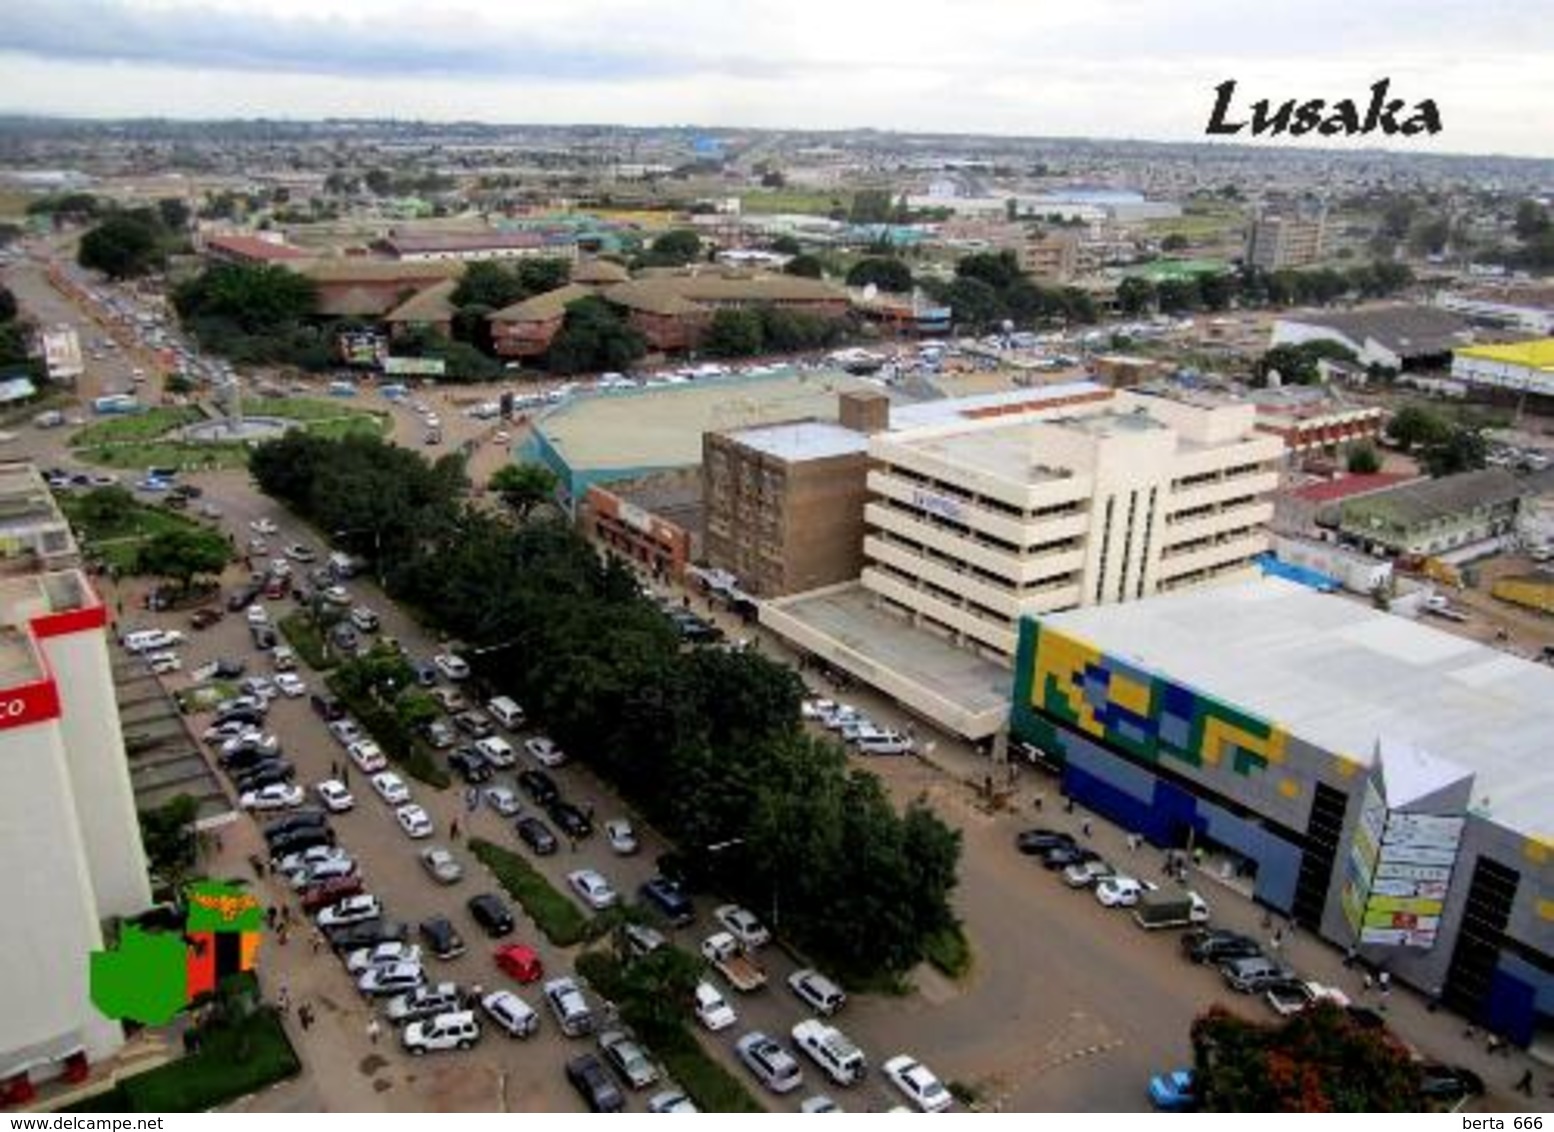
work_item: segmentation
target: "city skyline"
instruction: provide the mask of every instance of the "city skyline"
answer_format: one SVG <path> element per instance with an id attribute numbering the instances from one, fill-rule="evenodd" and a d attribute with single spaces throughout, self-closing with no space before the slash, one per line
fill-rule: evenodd
<path id="1" fill-rule="evenodd" d="M 1477 11 L 1442 1 L 1409 7 L 1387 0 L 1358 10 L 1326 0 L 1262 12 L 1252 26 L 1226 0 L 1190 0 L 1167 11 L 1131 0 L 1113 0 L 1072 9 L 1014 7 L 1003 0 L 929 1 L 894 8 L 888 21 L 869 5 L 749 0 L 734 7 L 693 0 L 663 11 L 631 0 L 540 0 L 515 10 L 477 0 L 432 13 L 403 1 L 332 0 L 325 5 L 279 0 L 260 14 L 220 0 L 168 4 L 135 0 L 19 0 L 0 34 L 0 64 L 10 78 L 6 112 L 74 117 L 287 118 L 348 117 L 551 124 L 594 122 L 641 126 L 682 123 L 728 128 L 890 131 L 1171 141 L 1203 141 L 1217 84 L 1234 78 L 1244 100 L 1366 100 L 1372 83 L 1389 77 L 1394 98 L 1439 105 L 1443 127 L 1437 136 L 1301 139 L 1328 148 L 1447 154 L 1554 155 L 1554 134 L 1529 128 L 1529 110 L 1554 101 L 1549 53 L 1525 42 L 1538 16 L 1530 3 L 1513 2 Z M 1299 143 L 1261 141 L 1282 150 Z"/>

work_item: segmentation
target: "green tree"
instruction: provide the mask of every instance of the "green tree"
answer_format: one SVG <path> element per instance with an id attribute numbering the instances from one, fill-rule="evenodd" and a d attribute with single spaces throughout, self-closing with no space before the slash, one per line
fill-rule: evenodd
<path id="1" fill-rule="evenodd" d="M 1517 236 L 1524 241 L 1530 241 L 1548 230 L 1551 225 L 1549 210 L 1539 202 L 1529 199 L 1518 202 L 1514 220 L 1514 229 Z"/>
<path id="2" fill-rule="evenodd" d="M 498 495 L 503 503 L 521 523 L 537 508 L 555 500 L 560 479 L 548 467 L 533 463 L 506 464 L 490 477 L 488 489 Z"/>
<path id="3" fill-rule="evenodd" d="M 714 313 L 701 343 L 701 348 L 711 356 L 728 358 L 747 357 L 761 352 L 763 344 L 763 330 L 761 317 L 758 311 L 751 309 L 721 308 Z"/>
<path id="4" fill-rule="evenodd" d="M 493 310 L 505 307 L 526 297 L 526 289 L 515 273 L 497 261 L 476 261 L 467 265 L 464 273 L 450 296 L 450 303 L 461 308 L 477 304 Z"/>
<path id="5" fill-rule="evenodd" d="M 0 322 L 9 322 L 17 318 L 19 310 L 15 295 L 6 287 L 0 284 Z"/>
<path id="6" fill-rule="evenodd" d="M 1297 344 L 1283 344 L 1270 348 L 1258 361 L 1254 367 L 1254 375 L 1259 383 L 1266 383 L 1271 373 L 1276 371 L 1284 384 L 1315 384 L 1321 377 L 1319 362 L 1325 360 L 1355 363 L 1358 359 L 1352 351 L 1336 342 L 1319 340 Z"/>
<path id="7" fill-rule="evenodd" d="M 139 812 L 142 843 L 151 871 L 176 888 L 192 869 L 197 859 L 195 824 L 198 813 L 198 802 L 188 794 L 178 794 L 160 806 Z"/>
<path id="8" fill-rule="evenodd" d="M 1204 308 L 1211 311 L 1223 311 L 1229 308 L 1235 294 L 1234 276 L 1226 273 L 1212 273 L 1199 276 L 1198 281 L 1201 301 Z"/>
<path id="9" fill-rule="evenodd" d="M 650 246 L 649 257 L 653 263 L 666 266 L 681 266 L 696 262 L 700 257 L 702 248 L 700 236 L 695 230 L 682 228 L 668 231 L 657 237 Z"/>
<path id="10" fill-rule="evenodd" d="M 1154 305 L 1156 298 L 1155 286 L 1147 279 L 1139 276 L 1127 276 L 1119 283 L 1117 289 L 1117 300 L 1119 308 L 1126 315 L 1135 316 L 1149 312 Z"/>
<path id="11" fill-rule="evenodd" d="M 798 254 L 791 259 L 783 266 L 783 272 L 789 275 L 817 279 L 823 278 L 824 274 L 823 262 L 816 256 L 809 254 Z"/>
<path id="12" fill-rule="evenodd" d="M 911 272 L 905 263 L 895 257 L 868 257 L 858 261 L 847 274 L 846 283 L 848 287 L 861 288 L 873 284 L 880 290 L 892 293 L 904 293 L 912 291 L 913 281 Z"/>
<path id="13" fill-rule="evenodd" d="M 1196 1082 L 1202 1109 L 1220 1112 L 1418 1112 L 1421 1107 L 1419 1072 L 1407 1049 L 1386 1030 L 1364 1027 L 1335 1005 L 1323 1002 L 1278 1024 L 1251 1023 L 1217 1006 L 1193 1022 L 1192 1031 Z"/>
<path id="14" fill-rule="evenodd" d="M 1180 278 L 1169 278 L 1161 280 L 1157 287 L 1159 308 L 1164 312 L 1179 313 L 1195 310 L 1201 305 L 1201 294 L 1197 277 L 1191 276 Z"/>
<path id="15" fill-rule="evenodd" d="M 380 168 L 374 168 L 369 170 L 364 174 L 363 181 L 367 190 L 377 196 L 385 196 L 390 195 L 394 192 L 395 186 L 392 174 L 387 170 Z"/>
<path id="16" fill-rule="evenodd" d="M 187 229 L 192 217 L 192 211 L 189 206 L 182 198 L 168 197 L 157 200 L 157 211 L 162 224 L 169 232 L 182 232 Z"/>
<path id="17" fill-rule="evenodd" d="M 561 328 L 550 344 L 547 359 L 548 369 L 558 373 L 579 373 L 626 369 L 646 352 L 646 341 L 608 302 L 597 296 L 589 296 L 568 305 Z"/>
<path id="18" fill-rule="evenodd" d="M 1349 446 L 1346 456 L 1346 466 L 1349 473 L 1359 475 L 1368 475 L 1378 473 L 1381 469 L 1381 460 L 1375 445 L 1366 440 Z"/>
<path id="19" fill-rule="evenodd" d="M 1393 442 L 1406 452 L 1439 444 L 1447 439 L 1451 430 L 1450 422 L 1440 414 L 1428 408 L 1410 405 L 1398 410 L 1387 423 L 1386 432 Z"/>
<path id="20" fill-rule="evenodd" d="M 863 189 L 855 192 L 849 215 L 851 222 L 855 224 L 885 224 L 891 221 L 895 212 L 893 196 L 889 190 Z"/>
<path id="21" fill-rule="evenodd" d="M 804 250 L 797 239 L 789 235 L 780 235 L 771 241 L 770 250 L 778 254 L 793 256 L 799 256 Z"/>
<path id="22" fill-rule="evenodd" d="M 76 508 L 76 521 L 91 535 L 98 538 L 109 537 L 127 526 L 138 507 L 137 501 L 129 489 L 115 485 L 93 489 L 78 498 Z"/>
<path id="23" fill-rule="evenodd" d="M 1170 233 L 1163 238 L 1160 245 L 1162 252 L 1174 252 L 1185 250 L 1189 245 L 1189 241 L 1186 236 L 1180 233 Z"/>
<path id="24" fill-rule="evenodd" d="M 1488 444 L 1482 430 L 1471 425 L 1459 424 L 1451 427 L 1444 438 L 1439 442 L 1431 445 L 1423 451 L 1423 464 L 1431 477 L 1441 477 L 1484 468 L 1487 464 Z"/>
<path id="25" fill-rule="evenodd" d="M 166 232 L 152 214 L 137 212 L 119 212 L 111 215 L 83 235 L 78 252 L 78 261 L 81 266 L 102 272 L 111 279 L 119 280 L 138 277 L 163 268 L 167 264 L 164 243 Z"/>
<path id="26" fill-rule="evenodd" d="M 977 253 L 963 257 L 956 264 L 956 275 L 960 278 L 981 280 L 1001 294 L 1023 277 L 1016 255 L 1010 249 L 997 252 Z"/>
<path id="27" fill-rule="evenodd" d="M 159 532 L 140 547 L 137 557 L 137 566 L 141 572 L 174 580 L 182 591 L 187 591 L 195 578 L 201 575 L 219 574 L 232 559 L 232 551 L 228 542 L 218 531 L 202 528 L 185 528 L 179 527 Z"/>
<path id="28" fill-rule="evenodd" d="M 311 279 L 278 265 L 214 264 L 176 287 L 171 296 L 173 304 L 182 319 L 191 323 L 214 322 L 229 325 L 247 334 L 270 334 L 296 324 L 313 312 L 317 303 L 317 288 Z"/>
<path id="29" fill-rule="evenodd" d="M 1006 308 L 997 290 L 981 278 L 960 276 L 949 284 L 944 293 L 945 300 L 951 307 L 956 325 L 972 331 L 982 331 L 993 327 L 1006 317 Z"/>

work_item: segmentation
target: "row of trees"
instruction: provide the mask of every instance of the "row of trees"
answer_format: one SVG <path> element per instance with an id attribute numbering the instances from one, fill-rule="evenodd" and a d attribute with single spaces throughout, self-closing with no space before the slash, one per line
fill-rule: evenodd
<path id="1" fill-rule="evenodd" d="M 1404 264 L 1380 262 L 1355 266 L 1342 271 L 1332 268 L 1267 270 L 1246 264 L 1231 272 L 1199 275 L 1191 278 L 1163 280 L 1158 284 L 1134 275 L 1120 282 L 1117 295 L 1119 309 L 1126 315 L 1139 315 L 1157 311 L 1176 314 L 1200 310 L 1221 311 L 1235 304 L 1249 307 L 1326 304 L 1349 295 L 1364 298 L 1379 298 L 1394 294 L 1413 283 L 1413 272 Z"/>
<path id="2" fill-rule="evenodd" d="M 184 326 L 201 347 L 245 364 L 290 363 L 310 369 L 323 369 L 331 363 L 333 355 L 333 329 L 307 322 L 317 303 L 317 285 L 305 276 L 275 264 L 213 264 L 173 288 L 170 298 Z"/>
<path id="3" fill-rule="evenodd" d="M 525 704 L 559 742 L 611 781 L 677 842 L 690 863 L 731 893 L 774 916 L 785 933 L 830 965 L 851 974 L 905 970 L 921 958 L 924 938 L 954 924 L 948 897 L 956 881 L 959 837 L 921 806 L 898 815 L 875 777 L 853 771 L 835 745 L 810 738 L 797 722 L 802 685 L 792 671 L 757 654 L 685 649 L 660 612 L 639 596 L 636 577 L 618 559 L 601 560 L 569 525 L 538 519 L 516 525 L 449 502 L 450 478 L 415 455 L 369 439 L 338 443 L 293 434 L 260 447 L 251 466 L 259 486 L 329 530 L 347 513 L 371 525 L 378 562 L 391 592 L 435 616 L 441 628 L 463 641 L 479 676 Z"/>
<path id="4" fill-rule="evenodd" d="M 746 357 L 764 353 L 779 353 L 828 348 L 840 342 L 847 332 L 845 323 L 839 320 L 767 305 L 738 309 L 724 308 L 715 312 L 701 344 L 703 351 L 712 356 L 729 358 Z"/>
<path id="5" fill-rule="evenodd" d="M 30 367 L 37 377 L 43 376 L 43 365 L 30 357 L 30 342 L 32 335 L 32 327 L 28 321 L 22 318 L 17 301 L 11 291 L 0 285 L 0 366 L 11 374 L 19 367 Z"/>

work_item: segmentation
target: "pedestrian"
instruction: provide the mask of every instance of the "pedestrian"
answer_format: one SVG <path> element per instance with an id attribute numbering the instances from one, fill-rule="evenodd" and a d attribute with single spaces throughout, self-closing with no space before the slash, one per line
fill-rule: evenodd
<path id="1" fill-rule="evenodd" d="M 310 1005 L 304 1004 L 298 1008 L 298 1020 L 304 1032 L 310 1029 L 314 1016 Z"/>
<path id="2" fill-rule="evenodd" d="M 1486 1054 L 1492 1055 L 1500 1050 L 1503 1042 L 1499 1035 L 1491 1032 L 1486 1036 Z"/>
<path id="3" fill-rule="evenodd" d="M 478 791 L 472 786 L 468 786 L 465 791 L 465 807 L 468 812 L 473 812 L 478 804 Z"/>
<path id="4" fill-rule="evenodd" d="M 288 923 L 282 922 L 279 927 L 276 933 L 277 941 L 280 946 L 285 946 L 287 943 L 289 931 Z"/>
<path id="5" fill-rule="evenodd" d="M 1038 790 L 1033 799 L 1033 807 L 1035 811 L 1039 813 L 1043 810 L 1044 802 L 1044 794 Z"/>
<path id="6" fill-rule="evenodd" d="M 1084 819 L 1081 824 L 1081 831 L 1083 836 L 1087 838 L 1092 837 L 1092 827 L 1090 819 Z"/>
<path id="7" fill-rule="evenodd" d="M 350 781 L 349 768 L 347 764 L 343 763 L 340 766 L 340 779 L 342 786 L 349 790 Z"/>
<path id="8" fill-rule="evenodd" d="M 1533 1075 L 1530 1067 L 1525 1069 L 1523 1074 L 1514 1087 L 1518 1091 L 1531 1098 L 1533 1091 Z"/>
<path id="9" fill-rule="evenodd" d="M 1357 959 L 1357 950 L 1352 944 L 1346 948 L 1343 964 L 1345 969 L 1352 969 Z"/>
<path id="10" fill-rule="evenodd" d="M 219 832 L 212 835 L 215 854 L 220 855 L 223 851 L 224 845 L 223 840 Z"/>
<path id="11" fill-rule="evenodd" d="M 1369 970 L 1362 973 L 1362 985 L 1364 993 L 1369 993 L 1374 985 L 1374 979 Z"/>
<path id="12" fill-rule="evenodd" d="M 1193 862 L 1195 867 L 1201 868 L 1205 857 L 1205 850 L 1201 845 L 1194 848 L 1193 853 Z"/>
<path id="13" fill-rule="evenodd" d="M 587 821 L 591 824 L 593 823 L 595 816 L 595 806 L 591 803 L 586 806 L 585 814 Z"/>
<path id="14" fill-rule="evenodd" d="M 456 818 L 450 823 L 450 839 L 454 842 L 459 841 L 459 825 Z"/>
<path id="15" fill-rule="evenodd" d="M 380 1033 L 381 1028 L 375 1015 L 369 1019 L 366 1029 L 367 1036 L 371 1045 L 376 1046 Z"/>
<path id="16" fill-rule="evenodd" d="M 1385 997 L 1390 991 L 1390 972 L 1384 966 L 1378 973 L 1377 982 L 1380 993 Z"/>
<path id="17" fill-rule="evenodd" d="M 290 926 L 293 920 L 293 915 L 291 906 L 287 904 L 282 906 L 282 921 L 285 926 Z"/>
<path id="18" fill-rule="evenodd" d="M 267 870 L 264 861 L 256 854 L 249 856 L 250 864 L 254 871 L 257 878 L 261 880 L 265 878 Z"/>
<path id="19" fill-rule="evenodd" d="M 1068 814 L 1073 814 L 1075 807 L 1075 803 L 1073 797 L 1065 797 L 1064 808 L 1064 812 Z"/>
<path id="20" fill-rule="evenodd" d="M 1281 948 L 1284 938 L 1282 928 L 1276 928 L 1272 934 L 1270 942 L 1271 949 L 1276 953 Z"/>
<path id="21" fill-rule="evenodd" d="M 1135 852 L 1139 849 L 1142 839 L 1140 833 L 1134 832 L 1128 835 L 1127 841 L 1130 852 Z"/>
<path id="22" fill-rule="evenodd" d="M 281 1014 L 285 1016 L 289 1013 L 290 1007 L 290 1002 L 289 989 L 284 983 L 280 988 L 277 997 L 277 1006 Z"/>
<path id="23" fill-rule="evenodd" d="M 568 840 L 569 840 L 570 850 L 572 853 L 576 853 L 578 849 L 577 839 L 573 836 L 569 835 Z"/>
<path id="24" fill-rule="evenodd" d="M 321 932 L 316 927 L 311 934 L 311 947 L 313 954 L 317 954 L 321 951 L 325 941 Z"/>
<path id="25" fill-rule="evenodd" d="M 277 926 L 278 916 L 278 910 L 273 906 L 269 906 L 266 911 L 266 918 L 268 926 L 271 931 L 275 930 Z"/>

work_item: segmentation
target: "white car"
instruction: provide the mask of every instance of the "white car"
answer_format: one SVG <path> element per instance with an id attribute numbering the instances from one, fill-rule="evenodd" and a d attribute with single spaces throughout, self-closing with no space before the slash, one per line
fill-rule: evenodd
<path id="1" fill-rule="evenodd" d="M 275 675 L 274 683 L 281 693 L 290 698 L 297 698 L 306 695 L 308 690 L 305 682 L 294 673 L 286 672 Z"/>
<path id="2" fill-rule="evenodd" d="M 750 949 L 760 948 L 770 942 L 770 933 L 753 913 L 738 905 L 729 904 L 718 907 L 714 912 L 714 919 L 743 946 Z"/>
<path id="3" fill-rule="evenodd" d="M 269 811 L 293 808 L 301 804 L 305 796 L 303 789 L 295 785 L 284 783 L 277 783 L 241 795 L 239 802 L 240 808 L 250 811 Z"/>
<path id="4" fill-rule="evenodd" d="M 481 1005 L 493 1022 L 511 1037 L 527 1038 L 537 1031 L 540 1016 L 520 996 L 510 990 L 498 990 L 481 998 Z"/>
<path id="5" fill-rule="evenodd" d="M 462 879 L 463 873 L 462 866 L 449 850 L 440 846 L 431 846 L 421 850 L 420 859 L 425 870 L 433 879 L 443 884 L 453 884 Z"/>
<path id="6" fill-rule="evenodd" d="M 591 869 L 583 869 L 571 872 L 567 876 L 568 884 L 587 905 L 596 910 L 601 910 L 613 906 L 617 900 L 617 894 L 601 874 Z"/>
<path id="7" fill-rule="evenodd" d="M 496 736 L 488 736 L 475 742 L 474 747 L 491 766 L 504 769 L 514 767 L 517 761 L 513 748 L 506 740 Z"/>
<path id="8" fill-rule="evenodd" d="M 876 729 L 860 733 L 855 741 L 860 754 L 880 756 L 907 755 L 913 752 L 915 746 L 914 741 L 905 734 L 886 730 Z"/>
<path id="9" fill-rule="evenodd" d="M 362 740 L 364 736 L 360 726 L 354 719 L 344 718 L 330 722 L 327 727 L 332 736 L 342 745 L 349 749 L 351 745 Z"/>
<path id="10" fill-rule="evenodd" d="M 469 666 L 463 659 L 454 654 L 448 653 L 435 654 L 431 662 L 444 677 L 452 681 L 467 679 L 470 674 Z"/>
<path id="11" fill-rule="evenodd" d="M 377 744 L 371 740 L 357 740 L 347 745 L 347 752 L 353 762 L 363 773 L 374 774 L 384 769 L 387 765 L 387 759 Z"/>
<path id="12" fill-rule="evenodd" d="M 542 736 L 537 736 L 525 741 L 525 749 L 529 755 L 544 766 L 553 768 L 563 765 L 566 761 L 566 756 L 550 738 Z"/>
<path id="13" fill-rule="evenodd" d="M 320 782 L 313 788 L 326 810 L 332 813 L 343 813 L 354 809 L 354 798 L 348 789 L 339 780 L 329 779 Z"/>
<path id="14" fill-rule="evenodd" d="M 146 659 L 151 672 L 156 675 L 160 675 L 181 670 L 181 661 L 175 652 L 161 652 L 149 655 Z"/>
<path id="15" fill-rule="evenodd" d="M 411 796 L 409 789 L 395 772 L 385 771 L 373 776 L 371 780 L 374 789 L 385 802 L 393 806 L 401 806 L 410 802 Z"/>
<path id="16" fill-rule="evenodd" d="M 950 1107 L 954 1098 L 932 1072 L 924 1065 L 907 1055 L 899 1055 L 885 1062 L 882 1069 L 887 1079 L 922 1112 L 940 1112 Z"/>
<path id="17" fill-rule="evenodd" d="M 415 804 L 407 804 L 399 807 L 396 811 L 396 818 L 405 833 L 413 839 L 420 839 L 432 836 L 434 829 L 433 823 L 423 808 Z"/>
<path id="18" fill-rule="evenodd" d="M 605 823 L 605 832 L 607 840 L 612 850 L 619 855 L 634 855 L 640 847 L 631 823 L 623 819 L 615 819 Z"/>
<path id="19" fill-rule="evenodd" d="M 518 795 L 513 789 L 502 786 L 493 786 L 485 788 L 484 798 L 487 804 L 499 814 L 505 817 L 516 816 L 521 810 L 521 803 Z"/>
<path id="20" fill-rule="evenodd" d="M 1100 879 L 1095 886 L 1095 894 L 1098 902 L 1107 907 L 1130 907 L 1136 905 L 1143 891 L 1152 891 L 1156 887 L 1153 883 L 1143 881 L 1124 875 L 1114 875 Z"/>
<path id="21" fill-rule="evenodd" d="M 694 1008 L 697 1019 L 708 1031 L 716 1032 L 734 1025 L 737 1021 L 736 1013 L 718 989 L 709 982 L 703 981 L 697 984 L 694 993 Z"/>
<path id="22" fill-rule="evenodd" d="M 283 874 L 290 874 L 326 860 L 339 859 L 349 859 L 349 852 L 342 847 L 322 845 L 286 855 L 276 865 L 276 870 Z"/>
<path id="23" fill-rule="evenodd" d="M 250 529 L 261 535 L 273 535 L 278 532 L 278 528 L 274 522 L 267 518 L 261 518 L 249 522 Z"/>
<path id="24" fill-rule="evenodd" d="M 386 996 L 400 994 L 423 986 L 426 982 L 424 970 L 419 964 L 390 964 L 385 966 L 369 968 L 358 977 L 358 989 L 364 994 L 370 996 Z"/>
<path id="25" fill-rule="evenodd" d="M 273 734 L 266 734 L 255 728 L 249 728 L 222 742 L 220 750 L 223 757 L 230 757 L 241 751 L 255 751 L 264 756 L 273 756 L 279 753 L 280 747 L 278 737 Z"/>
<path id="26" fill-rule="evenodd" d="M 269 625 L 270 621 L 267 609 L 262 605 L 256 603 L 248 607 L 245 616 L 249 625 L 254 626 Z"/>
<path id="27" fill-rule="evenodd" d="M 403 963 L 420 964 L 421 952 L 418 946 L 398 941 L 388 941 L 369 948 L 363 948 L 349 953 L 346 960 L 347 971 L 356 976 L 371 968 L 384 966 L 395 963 Z"/>
<path id="28" fill-rule="evenodd" d="M 318 926 L 323 929 L 360 923 L 381 918 L 383 909 L 377 897 L 367 894 L 362 894 L 347 897 L 320 912 L 317 919 Z"/>
<path id="29" fill-rule="evenodd" d="M 313 885 L 331 880 L 354 876 L 357 871 L 357 864 L 350 856 L 319 861 L 293 871 L 287 877 L 292 888 L 299 892 Z"/>
<path id="30" fill-rule="evenodd" d="M 646 1109 L 647 1113 L 696 1113 L 701 1112 L 682 1090 L 675 1088 L 654 1094 L 647 1102 Z"/>
<path id="31" fill-rule="evenodd" d="M 157 629 L 133 631 L 123 637 L 123 645 L 126 650 L 133 653 L 142 653 L 167 649 L 182 643 L 185 639 L 182 631 Z"/>

